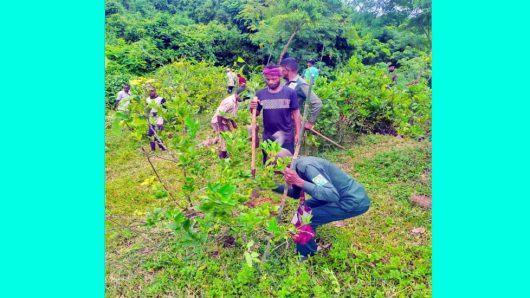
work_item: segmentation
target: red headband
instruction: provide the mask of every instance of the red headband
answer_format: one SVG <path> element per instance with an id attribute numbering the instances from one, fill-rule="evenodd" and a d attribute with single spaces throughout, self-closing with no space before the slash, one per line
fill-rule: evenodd
<path id="1" fill-rule="evenodd" d="M 279 67 L 275 68 L 265 68 L 263 71 L 263 75 L 266 76 L 281 76 L 281 71 Z"/>

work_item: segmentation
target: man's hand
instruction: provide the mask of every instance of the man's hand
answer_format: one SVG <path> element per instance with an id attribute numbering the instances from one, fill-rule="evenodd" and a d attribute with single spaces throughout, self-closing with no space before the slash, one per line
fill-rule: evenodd
<path id="1" fill-rule="evenodd" d="M 312 129 L 314 125 L 315 124 L 309 123 L 311 122 L 306 122 L 304 126 L 305 129 L 308 130 L 312 130 Z"/>
<path id="2" fill-rule="evenodd" d="M 295 185 L 301 187 L 303 187 L 304 183 L 304 180 L 301 178 L 299 176 L 295 171 L 289 168 L 285 168 L 283 172 L 284 176 L 285 182 L 290 185 Z"/>
<path id="3" fill-rule="evenodd" d="M 258 106 L 259 101 L 257 97 L 255 97 L 250 101 L 250 105 L 249 105 L 251 110 L 256 109 Z"/>
<path id="4" fill-rule="evenodd" d="M 236 123 L 233 119 L 231 119 L 229 120 L 234 129 L 236 129 L 238 127 Z"/>
<path id="5" fill-rule="evenodd" d="M 292 110 L 291 115 L 294 123 L 295 129 L 294 140 L 295 144 L 298 144 L 300 138 L 301 128 L 301 123 L 302 125 L 300 113 L 299 109 L 297 109 L 293 111 Z"/>

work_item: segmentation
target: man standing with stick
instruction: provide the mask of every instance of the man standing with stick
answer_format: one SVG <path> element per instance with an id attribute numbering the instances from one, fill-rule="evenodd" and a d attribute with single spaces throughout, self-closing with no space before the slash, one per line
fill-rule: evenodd
<path id="1" fill-rule="evenodd" d="M 287 81 L 286 86 L 292 89 L 296 92 L 300 107 L 303 107 L 306 99 L 309 98 L 311 106 L 311 113 L 305 125 L 305 129 L 311 130 L 313 127 L 320 112 L 322 106 L 322 102 L 320 98 L 313 92 L 309 93 L 310 92 L 309 85 L 303 78 L 298 75 L 298 64 L 296 59 L 290 57 L 282 60 L 281 65 L 282 74 L 283 78 Z"/>
<path id="2" fill-rule="evenodd" d="M 164 128 L 164 119 L 159 114 L 157 110 L 162 109 L 166 109 L 165 103 L 166 101 L 165 99 L 158 95 L 154 86 L 148 86 L 149 97 L 145 100 L 148 106 L 148 113 L 149 117 L 148 122 L 148 135 L 150 138 L 150 145 L 151 151 L 156 151 L 156 145 L 158 145 L 161 150 L 164 151 L 167 149 L 162 140 L 157 137 L 157 131 L 162 131 Z"/>
<path id="3" fill-rule="evenodd" d="M 304 113 L 302 121 L 301 130 L 301 138 L 298 138 L 296 144 L 293 157 L 293 163 L 297 159 L 301 146 L 302 140 L 304 135 L 307 116 L 308 110 L 306 101 L 304 108 Z M 279 221 L 281 218 L 286 201 L 288 188 L 284 188 L 282 199 L 276 220 Z M 266 261 L 270 251 L 270 240 L 269 238 L 262 260 Z M 311 91 L 314 80 L 311 77 L 311 85 L 309 85 L 308 93 L 311 98 Z M 303 201 L 303 192 L 299 192 L 299 196 Z M 282 151 L 291 153 L 287 150 L 282 150 Z"/>
<path id="4" fill-rule="evenodd" d="M 263 126 L 264 128 L 262 140 L 268 140 L 277 141 L 281 143 L 282 148 L 286 149 L 293 153 L 295 145 L 298 141 L 300 137 L 301 123 L 299 105 L 295 91 L 280 85 L 281 75 L 281 71 L 279 66 L 275 65 L 269 65 L 264 68 L 263 74 L 266 81 L 267 87 L 257 92 L 255 97 L 250 103 L 250 110 L 256 110 L 257 116 L 263 109 Z M 266 159 L 266 155 L 264 155 L 264 162 Z"/>
<path id="5" fill-rule="evenodd" d="M 311 106 L 311 112 L 309 118 L 304 124 L 304 128 L 314 133 L 344 150 L 346 149 L 314 129 L 314 125 L 320 113 L 322 105 L 322 101 L 315 93 L 311 91 L 310 85 L 303 78 L 298 75 L 298 64 L 296 59 L 290 57 L 282 60 L 281 64 L 282 76 L 287 81 L 286 86 L 296 91 L 297 96 L 300 106 L 305 108 L 304 102 L 308 99 Z M 314 83 L 314 77 L 311 77 L 312 83 Z M 301 113 L 305 113 L 303 109 Z"/>

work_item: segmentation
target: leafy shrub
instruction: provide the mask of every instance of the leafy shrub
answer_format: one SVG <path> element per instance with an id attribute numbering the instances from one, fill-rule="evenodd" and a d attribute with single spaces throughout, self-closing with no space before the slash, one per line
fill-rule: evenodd
<path id="1" fill-rule="evenodd" d="M 377 65 L 369 66 L 363 65 L 353 56 L 347 64 L 333 72 L 334 81 L 328 81 L 323 78 L 321 83 L 316 87 L 316 91 L 323 100 L 323 108 L 316 127 L 326 134 L 334 137 L 340 141 L 348 141 L 358 134 L 378 133 L 395 135 L 399 134 L 417 138 L 430 136 L 431 108 L 431 91 L 424 80 L 415 85 L 402 87 L 394 84 L 387 72 L 386 68 Z"/>

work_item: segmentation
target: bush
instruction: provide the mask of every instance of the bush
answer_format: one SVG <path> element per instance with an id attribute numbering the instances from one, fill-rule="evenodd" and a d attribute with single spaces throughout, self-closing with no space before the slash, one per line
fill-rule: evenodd
<path id="1" fill-rule="evenodd" d="M 418 138 L 430 136 L 431 110 L 431 90 L 426 84 L 426 79 L 415 85 L 409 86 L 398 86 L 393 83 L 386 69 L 377 65 L 371 66 L 364 65 L 353 56 L 347 64 L 331 73 L 335 79 L 329 82 L 322 78 L 322 82 L 317 86 L 316 91 L 323 100 L 323 108 L 317 124 L 317 129 L 322 130 L 324 134 L 336 138 L 339 142 L 346 141 L 358 134 L 377 133 L 395 135 L 399 134 Z"/>

